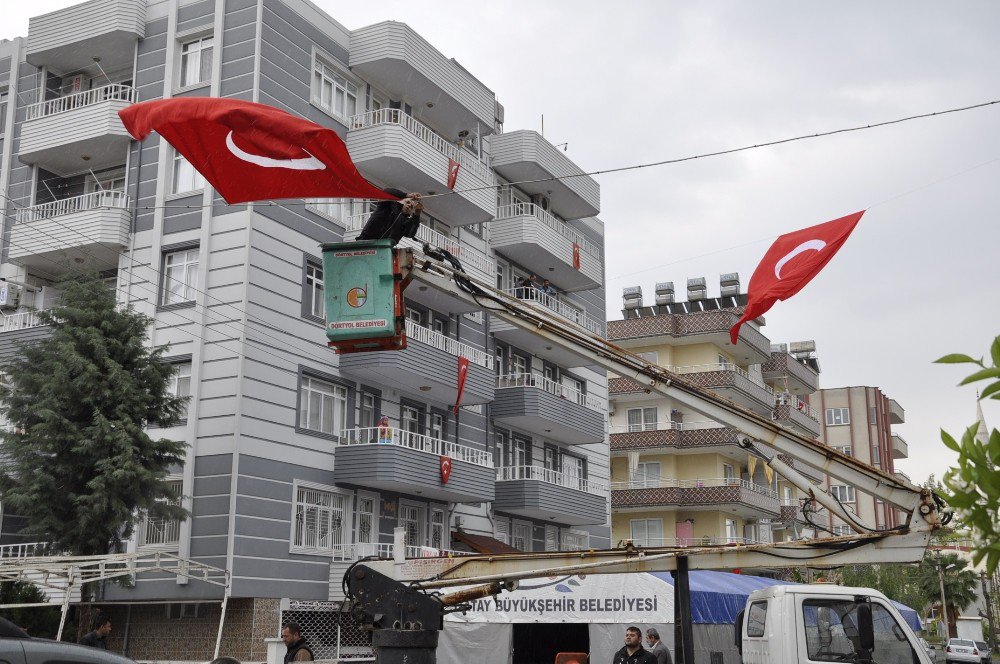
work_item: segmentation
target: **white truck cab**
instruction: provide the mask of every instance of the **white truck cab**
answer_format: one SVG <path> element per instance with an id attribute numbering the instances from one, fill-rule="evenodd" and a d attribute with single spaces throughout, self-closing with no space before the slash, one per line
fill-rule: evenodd
<path id="1" fill-rule="evenodd" d="M 756 591 L 749 596 L 745 609 L 739 614 L 735 627 L 736 646 L 740 651 L 743 664 L 790 664 L 810 662 L 874 662 L 878 664 L 932 664 L 925 650 L 892 602 L 879 592 L 871 589 L 819 584 L 772 586 Z"/>

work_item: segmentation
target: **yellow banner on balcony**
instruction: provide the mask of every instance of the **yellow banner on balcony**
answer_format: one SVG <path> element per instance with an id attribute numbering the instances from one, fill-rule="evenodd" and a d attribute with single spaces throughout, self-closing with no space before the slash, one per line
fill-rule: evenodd
<path id="1" fill-rule="evenodd" d="M 774 472 L 772 467 L 771 467 L 766 462 L 763 466 L 763 468 L 768 485 L 772 484 Z"/>
<path id="2" fill-rule="evenodd" d="M 748 464 L 749 478 L 752 482 L 755 472 L 757 458 L 751 454 L 748 458 Z"/>

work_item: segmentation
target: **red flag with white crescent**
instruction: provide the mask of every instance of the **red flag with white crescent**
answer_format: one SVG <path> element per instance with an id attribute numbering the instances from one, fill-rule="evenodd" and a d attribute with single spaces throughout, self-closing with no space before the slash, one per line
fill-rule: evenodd
<path id="1" fill-rule="evenodd" d="M 452 471 L 452 460 L 450 456 L 441 455 L 439 458 L 441 482 L 445 484 L 448 482 Z"/>
<path id="2" fill-rule="evenodd" d="M 132 105 L 118 112 L 122 122 L 134 139 L 141 140 L 155 131 L 189 161 L 222 196 L 230 204 L 276 199 L 345 197 L 395 200 L 396 198 L 371 184 L 361 176 L 351 159 L 343 140 L 333 130 L 273 107 L 236 99 L 186 97 L 155 100 Z"/>
<path id="3" fill-rule="evenodd" d="M 776 239 L 762 259 L 750 280 L 748 290 L 748 301 L 743 316 L 730 330 L 732 344 L 737 345 L 739 330 L 743 323 L 761 316 L 779 300 L 785 300 L 796 294 L 816 276 L 834 256 L 846 241 L 860 220 L 865 210 L 814 226 L 783 235 Z"/>
<path id="4" fill-rule="evenodd" d="M 458 414 L 459 409 L 461 402 L 469 366 L 469 360 L 459 355 L 458 362 L 457 394 L 454 408 L 454 414 Z"/>
<path id="5" fill-rule="evenodd" d="M 460 167 L 460 163 L 459 162 L 449 158 L 449 164 L 447 184 L 449 189 L 454 189 L 457 179 Z"/>

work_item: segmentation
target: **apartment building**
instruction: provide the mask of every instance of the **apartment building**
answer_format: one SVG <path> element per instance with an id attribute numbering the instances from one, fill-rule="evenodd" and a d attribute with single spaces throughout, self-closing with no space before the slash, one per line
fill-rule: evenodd
<path id="1" fill-rule="evenodd" d="M 93 0 L 30 20 L 28 36 L 0 44 L 0 188 L 4 225 L 0 275 L 5 281 L 0 354 L 48 333 L 33 314 L 57 301 L 59 279 L 81 268 L 101 272 L 121 300 L 152 317 L 151 344 L 170 344 L 169 361 L 177 365 L 176 394 L 191 397 L 184 423 L 156 434 L 188 442 L 187 458 L 172 476 L 192 517 L 181 522 L 143 521 L 129 550 L 166 551 L 231 571 L 231 594 L 223 651 L 240 659 L 263 660 L 263 638 L 276 636 L 280 617 L 294 617 L 308 626 L 318 657 L 349 647 L 364 654 L 365 637 L 339 609 L 342 571 L 360 556 L 391 553 L 394 528 L 404 528 L 408 556 L 437 551 L 545 550 L 610 544 L 606 374 L 575 353 L 538 340 L 446 294 L 414 283 L 407 291 L 407 350 L 337 357 L 325 344 L 321 243 L 354 239 L 369 209 L 365 202 L 293 200 L 281 205 L 227 205 L 185 160 L 155 135 L 138 144 L 122 128 L 116 112 L 134 101 L 186 96 L 236 97 L 276 106 L 340 132 L 360 171 L 377 185 L 428 193 L 446 192 L 450 162 L 460 164 L 454 194 L 429 198 L 417 240 L 449 248 L 473 276 L 510 290 L 531 275 L 550 280 L 556 292 L 520 291 L 527 305 L 545 309 L 588 331 L 604 334 L 604 236 L 598 183 L 535 131 L 504 131 L 502 106 L 491 89 L 404 24 L 388 21 L 350 31 L 306 0 Z M 208 659 L 221 590 L 171 577 L 137 578 L 134 588 L 107 587 L 102 593 L 116 624 L 114 647 L 137 659 Z M 471 360 L 461 408 L 455 413 L 458 356 Z M 16 515 L 4 515 L 1 543 L 24 542 Z M 390 417 L 392 444 L 375 444 L 379 416 Z M 454 461 L 449 481 L 441 480 L 440 456 Z M 580 177 L 534 184 L 517 182 L 567 174 Z"/>
<path id="2" fill-rule="evenodd" d="M 612 541 L 630 540 L 639 545 L 681 545 L 779 541 L 796 537 L 803 529 L 813 527 L 801 516 L 799 491 L 738 445 L 738 432 L 649 391 L 630 378 L 610 376 L 609 383 L 612 472 Z M 817 390 L 819 367 L 813 342 L 774 345 L 762 334 L 763 318 L 741 326 L 737 345 L 730 343 L 729 328 L 741 317 L 747 297 L 739 292 L 739 275 L 727 273 L 720 278 L 720 296 L 709 296 L 705 278 L 688 279 L 686 301 L 677 300 L 673 282 L 657 284 L 654 305 L 644 306 L 640 287 L 625 288 L 623 319 L 608 322 L 608 337 L 616 343 L 700 386 L 806 435 L 817 437 L 822 425 L 806 398 Z M 811 468 L 796 466 L 815 483 L 823 477 Z"/>
<path id="3" fill-rule="evenodd" d="M 892 431 L 892 425 L 905 423 L 905 412 L 898 402 L 889 398 L 877 387 L 854 386 L 822 389 L 809 397 L 812 408 L 823 415 L 820 439 L 826 444 L 890 474 L 897 474 L 894 465 L 895 460 L 908 458 L 908 445 L 902 436 Z M 851 508 L 866 522 L 881 528 L 890 528 L 900 524 L 905 517 L 898 509 L 869 494 L 857 491 L 855 487 L 826 478 L 827 491 Z M 857 531 L 850 524 L 830 514 L 827 527 L 837 535 L 846 535 Z"/>

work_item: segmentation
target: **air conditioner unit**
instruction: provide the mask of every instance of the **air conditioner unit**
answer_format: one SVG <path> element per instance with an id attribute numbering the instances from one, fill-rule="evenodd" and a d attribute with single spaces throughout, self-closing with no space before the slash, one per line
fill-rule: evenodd
<path id="1" fill-rule="evenodd" d="M 78 74 L 64 79 L 63 85 L 61 91 L 63 95 L 68 95 L 82 92 L 89 88 L 90 81 L 90 77 L 83 74 Z"/>
<path id="2" fill-rule="evenodd" d="M 4 282 L 0 282 L 0 309 L 13 310 L 19 306 L 21 293 L 21 287 L 14 284 Z"/>

